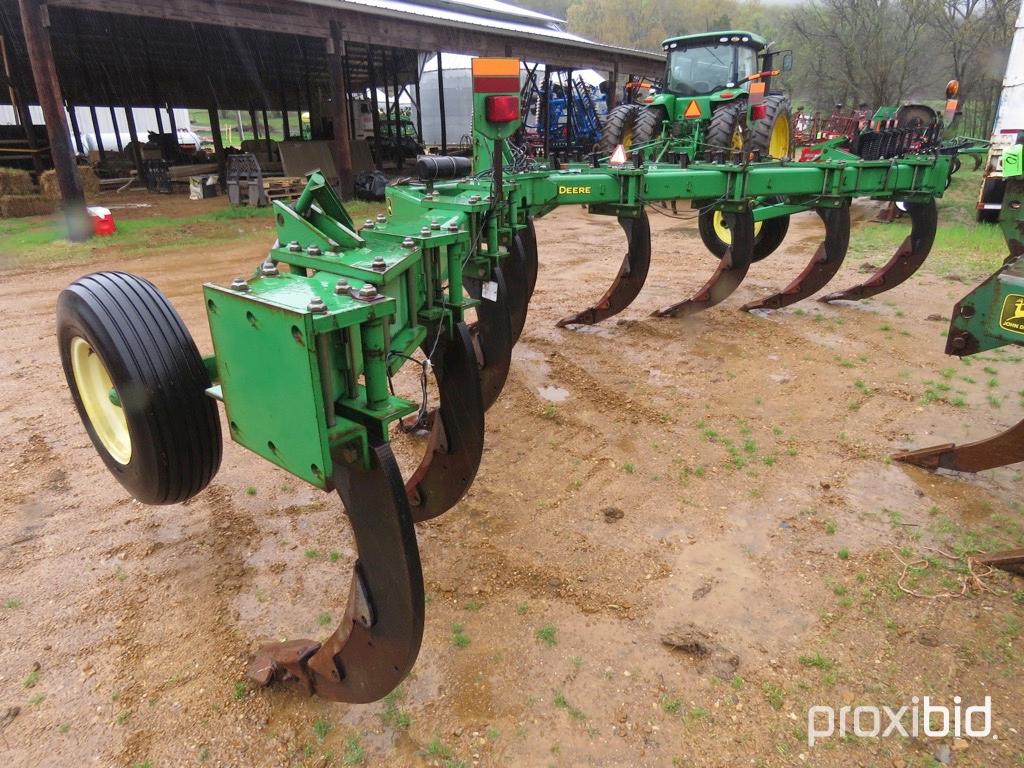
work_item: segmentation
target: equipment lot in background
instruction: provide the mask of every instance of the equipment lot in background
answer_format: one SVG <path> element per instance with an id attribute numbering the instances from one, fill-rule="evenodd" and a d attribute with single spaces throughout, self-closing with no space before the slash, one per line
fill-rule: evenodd
<path id="1" fill-rule="evenodd" d="M 98 754 L 103 765 L 340 765 L 364 753 L 366 765 L 750 765 L 927 765 L 939 742 L 835 739 L 809 750 L 803 730 L 809 705 L 900 704 L 910 695 L 961 696 L 971 705 L 991 694 L 996 740 L 955 745 L 954 765 L 1013 765 L 1024 752 L 1018 721 L 1024 595 L 1007 575 L 985 579 L 994 592 L 951 598 L 916 597 L 900 589 L 901 561 L 930 557 L 928 570 L 909 573 L 901 585 L 925 596 L 959 590 L 967 551 L 1024 546 L 1019 467 L 961 480 L 890 464 L 885 457 L 930 435 L 956 441 L 987 436 L 1022 419 L 1024 358 L 1012 348 L 960 362 L 942 354 L 950 307 L 1006 256 L 999 230 L 973 225 L 973 195 L 980 177 L 964 169 L 942 201 L 935 251 L 915 278 L 880 299 L 853 306 L 803 305 L 758 317 L 736 310 L 802 266 L 821 229 L 813 213 L 794 217 L 788 238 L 773 258 L 753 267 L 735 301 L 687 321 L 651 319 L 647 313 L 699 285 L 712 264 L 692 221 L 650 214 L 656 249 L 646 291 L 615 321 L 574 332 L 552 327 L 567 307 L 584 305 L 616 272 L 623 252 L 617 223 L 572 207 L 538 220 L 541 274 L 507 389 L 488 414 L 486 451 L 476 485 L 450 515 L 419 527 L 430 603 L 423 651 L 412 676 L 390 703 L 351 707 L 307 699 L 286 690 L 249 693 L 242 681 L 248 654 L 264 640 L 300 629 L 316 634 L 351 563 L 352 547 L 336 503 L 233 446 L 214 485 L 186 506 L 152 510 L 130 500 L 106 475 L 62 388 L 52 320 L 57 291 L 75 277 L 93 269 L 124 269 L 149 278 L 173 300 L 204 350 L 210 347 L 198 283 L 251 272 L 274 239 L 269 211 L 228 211 L 225 200 L 108 196 L 97 202 L 152 202 L 153 208 L 114 210 L 119 234 L 81 246 L 57 242 L 40 220 L 0 221 L 0 306 L 12 330 L 0 356 L 0 422 L 6 478 L 0 493 L 0 623 L 0 708 L 21 707 L 1 732 L 10 765 L 81 764 Z M 886 259 L 908 227 L 868 223 L 875 204 L 856 203 L 857 230 L 843 276 Z M 703 658 L 667 647 L 662 638 L 703 643 Z M 406 464 L 423 449 L 405 437 L 394 446 Z M 377 211 L 367 205 L 351 212 L 357 221 Z"/>

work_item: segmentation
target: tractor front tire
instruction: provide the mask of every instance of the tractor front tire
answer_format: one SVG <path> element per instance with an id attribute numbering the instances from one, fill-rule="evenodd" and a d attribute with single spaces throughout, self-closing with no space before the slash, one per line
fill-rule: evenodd
<path id="1" fill-rule="evenodd" d="M 787 159 L 792 158 L 792 121 L 790 101 L 785 95 L 769 95 L 764 100 L 765 116 L 753 124 L 750 149 L 759 151 L 764 158 Z"/>
<path id="2" fill-rule="evenodd" d="M 627 151 L 635 141 L 635 131 L 640 109 L 639 105 L 631 104 L 622 104 L 613 108 L 607 115 L 602 126 L 602 136 L 595 146 L 595 152 L 600 156 L 610 156 L 621 143 Z"/>
<path id="3" fill-rule="evenodd" d="M 78 279 L 60 294 L 57 306 L 57 333 L 61 361 L 74 402 L 91 440 L 109 470 L 131 495 L 145 504 L 171 504 L 186 501 L 207 486 L 219 468 L 222 452 L 220 421 L 215 403 L 204 392 L 211 385 L 208 372 L 189 332 L 169 301 L 147 280 L 122 272 L 97 272 Z"/>

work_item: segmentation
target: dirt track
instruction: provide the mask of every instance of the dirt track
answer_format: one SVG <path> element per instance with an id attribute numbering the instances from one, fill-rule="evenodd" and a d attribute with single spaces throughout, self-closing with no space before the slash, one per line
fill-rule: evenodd
<path id="1" fill-rule="evenodd" d="M 230 443 L 214 485 L 186 505 L 151 509 L 132 501 L 106 473 L 75 413 L 57 359 L 53 312 L 59 289 L 87 270 L 117 268 L 149 277 L 173 300 L 204 350 L 210 345 L 198 284 L 226 280 L 260 261 L 271 238 L 245 238 L 208 256 L 189 252 L 0 272 L 0 303 L 8 331 L 0 356 L 0 441 L 5 478 L 0 494 L 0 740 L 2 765 L 234 766 L 355 764 L 361 748 L 366 765 L 922 766 L 943 745 L 932 740 L 837 739 L 809 750 L 802 732 L 810 704 L 902 704 L 912 695 L 993 701 L 995 739 L 946 745 L 956 766 L 1010 766 L 1024 754 L 1019 718 L 1022 608 L 1011 599 L 1020 585 L 998 575 L 967 597 L 913 597 L 899 588 L 900 558 L 958 547 L 1024 546 L 1020 466 L 973 477 L 934 476 L 886 461 L 894 449 L 987 436 L 1022 419 L 1021 358 L 1012 348 L 969 366 L 943 356 L 944 317 L 968 286 L 926 274 L 866 305 L 831 307 L 812 302 L 756 317 L 737 308 L 799 272 L 821 234 L 816 216 L 798 216 L 780 253 L 755 268 L 732 300 L 690 321 L 650 319 L 650 311 L 693 292 L 714 268 L 691 222 L 652 215 L 655 256 L 647 286 L 633 306 L 604 325 L 577 331 L 555 329 L 555 320 L 600 296 L 621 260 L 622 236 L 616 222 L 574 209 L 558 211 L 538 223 L 542 272 L 509 384 L 489 414 L 484 462 L 471 492 L 453 511 L 418 530 L 429 598 L 424 646 L 413 674 L 391 705 L 336 706 L 283 690 L 252 692 L 239 685 L 249 655 L 265 638 L 319 637 L 334 627 L 344 601 L 353 551 L 337 497 L 322 495 Z M 931 571 L 914 580 L 921 592 L 959 591 L 961 574 L 936 555 Z M 670 649 L 665 639 L 704 642 L 703 654 Z M 859 281 L 858 263 L 850 263 L 830 287 Z M 403 438 L 396 448 L 407 464 L 418 447 Z M 470 642 L 458 648 L 453 624 Z M 948 403 L 959 389 L 966 406 Z"/>

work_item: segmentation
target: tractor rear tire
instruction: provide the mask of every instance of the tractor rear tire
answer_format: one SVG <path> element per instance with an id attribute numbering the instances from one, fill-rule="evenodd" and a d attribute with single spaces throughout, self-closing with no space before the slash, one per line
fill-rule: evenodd
<path id="1" fill-rule="evenodd" d="M 704 148 L 712 151 L 723 150 L 727 152 L 742 149 L 746 139 L 746 127 L 745 114 L 747 106 L 746 101 L 739 101 L 717 108 L 713 113 L 704 140 Z"/>
<path id="2" fill-rule="evenodd" d="M 640 111 L 635 123 L 633 134 L 633 142 L 639 145 L 651 143 L 662 136 L 664 122 L 668 119 L 665 109 L 660 106 L 648 106 Z M 655 154 L 649 150 L 644 156 L 650 160 Z"/>
<path id="3" fill-rule="evenodd" d="M 216 404 L 204 392 L 211 385 L 208 372 L 189 332 L 171 304 L 150 282 L 134 275 L 118 272 L 99 272 L 81 277 L 60 293 L 57 305 L 57 332 L 61 361 L 74 402 L 91 440 L 109 470 L 131 495 L 145 504 L 171 504 L 186 501 L 207 486 L 219 468 L 222 454 L 221 428 Z"/>
<path id="4" fill-rule="evenodd" d="M 600 156 L 610 156 L 618 145 L 622 144 L 626 150 L 636 141 L 634 133 L 640 110 L 640 106 L 633 104 L 623 104 L 615 107 L 608 113 L 602 126 L 602 136 L 595 146 L 595 152 Z"/>
<path id="5" fill-rule="evenodd" d="M 788 159 L 792 157 L 792 120 L 790 100 L 786 95 L 768 95 L 764 100 L 765 116 L 753 124 L 750 148 L 760 152 L 763 158 Z"/>

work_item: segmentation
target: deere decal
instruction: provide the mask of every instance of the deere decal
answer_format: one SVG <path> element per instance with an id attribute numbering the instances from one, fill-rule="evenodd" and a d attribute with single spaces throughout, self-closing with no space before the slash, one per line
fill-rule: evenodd
<path id="1" fill-rule="evenodd" d="M 1024 335 L 1024 295 L 1016 294 L 1009 294 L 1006 298 L 1003 306 L 1000 323 L 1001 327 L 1006 330 Z"/>

